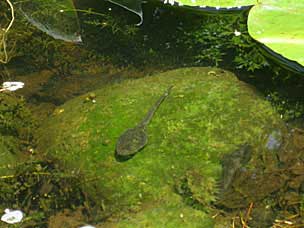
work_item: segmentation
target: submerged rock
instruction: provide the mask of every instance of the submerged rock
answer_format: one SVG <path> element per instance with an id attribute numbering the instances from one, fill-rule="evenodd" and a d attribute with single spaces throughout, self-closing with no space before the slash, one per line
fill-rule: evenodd
<path id="1" fill-rule="evenodd" d="M 250 145 L 246 144 L 244 144 L 239 148 L 235 151 L 231 153 L 225 154 L 221 162 L 223 171 L 222 172 L 222 187 L 224 191 L 227 190 L 231 183 L 237 171 L 244 166 L 250 161 L 251 157 L 251 151 L 252 149 Z"/>
<path id="2" fill-rule="evenodd" d="M 226 154 L 236 150 L 242 145 L 251 144 L 253 157 L 259 152 L 259 148 L 265 146 L 259 141 L 268 135 L 271 129 L 284 128 L 282 121 L 269 104 L 251 87 L 240 81 L 231 73 L 216 69 L 204 68 L 183 68 L 140 79 L 127 81 L 94 91 L 96 103 L 84 102 L 85 95 L 70 101 L 60 107 L 61 112 L 56 112 L 38 131 L 38 150 L 61 164 L 64 169 L 84 174 L 83 188 L 87 195 L 94 199 L 97 205 L 103 208 L 102 216 L 116 217 L 118 222 L 122 224 L 131 220 L 134 228 L 140 225 L 154 224 L 153 220 L 161 222 L 169 220 L 174 226 L 192 227 L 212 227 L 211 217 L 206 214 L 209 206 L 219 191 L 219 184 L 208 185 L 208 183 L 217 183 L 221 176 L 221 158 Z M 151 105 L 170 85 L 174 86 L 170 94 L 156 112 L 146 130 L 149 138 L 148 144 L 132 158 L 126 161 L 120 161 L 115 158 L 115 145 L 120 135 L 127 129 L 135 126 L 146 114 Z M 201 205 L 203 210 L 198 211 L 186 200 L 192 196 L 196 202 Z M 212 70 L 216 74 L 208 74 Z M 187 195 L 188 189 L 191 195 Z"/>
<path id="3" fill-rule="evenodd" d="M 282 144 L 282 134 L 280 130 L 274 130 L 274 132 L 273 130 L 269 136 L 268 135 L 267 141 L 265 145 L 265 146 L 267 149 L 272 151 L 273 150 L 278 150 Z"/>

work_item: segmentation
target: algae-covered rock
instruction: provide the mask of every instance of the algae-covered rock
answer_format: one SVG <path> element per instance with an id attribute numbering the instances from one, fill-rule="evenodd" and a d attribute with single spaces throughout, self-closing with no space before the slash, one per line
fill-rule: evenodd
<path id="1" fill-rule="evenodd" d="M 84 176 L 83 187 L 87 194 L 95 200 L 96 204 L 102 206 L 104 215 L 115 214 L 122 219 L 121 222 L 128 221 L 131 212 L 136 213 L 131 219 L 136 227 L 136 221 L 144 224 L 157 217 L 164 222 L 169 217 L 180 219 L 171 222 L 176 225 L 186 219 L 187 224 L 195 223 L 197 214 L 204 215 L 208 210 L 208 206 L 216 199 L 216 195 L 219 191 L 217 182 L 221 176 L 221 159 L 224 154 L 234 151 L 244 144 L 249 144 L 253 147 L 252 158 L 262 150 L 270 133 L 275 129 L 283 128 L 282 122 L 269 103 L 259 96 L 255 90 L 239 80 L 231 73 L 217 69 L 203 68 L 183 68 L 136 80 L 130 80 L 94 91 L 95 97 L 94 102 L 87 102 L 85 95 L 72 100 L 57 109 L 49 120 L 39 131 L 39 150 L 61 163 L 63 167 L 73 172 L 81 172 Z M 115 148 L 118 137 L 127 129 L 136 126 L 144 117 L 149 109 L 169 86 L 173 86 L 170 94 L 158 109 L 147 127 L 148 144 L 131 159 L 124 161 L 117 160 L 115 156 Z M 200 227 L 210 227 L 210 220 L 200 215 Z M 189 199 L 193 199 L 194 204 L 200 204 L 199 211 L 195 210 Z M 188 216 L 181 216 L 183 210 L 192 211 Z M 151 224 L 144 227 L 165 227 L 161 225 L 156 226 Z M 211 70 L 216 73 L 208 74 Z"/>
<path id="2" fill-rule="evenodd" d="M 132 214 L 118 221 L 106 222 L 99 227 L 133 228 L 136 227 L 160 227 L 158 228 L 165 227 L 180 227 L 191 228 L 196 227 L 205 228 L 209 228 L 213 227 L 214 223 L 210 217 L 204 212 L 199 210 L 195 210 L 189 206 L 185 206 L 177 195 L 173 195 L 167 198 L 168 203 L 164 202 L 162 204 L 150 205 L 143 205 L 141 211 L 135 214 Z"/>

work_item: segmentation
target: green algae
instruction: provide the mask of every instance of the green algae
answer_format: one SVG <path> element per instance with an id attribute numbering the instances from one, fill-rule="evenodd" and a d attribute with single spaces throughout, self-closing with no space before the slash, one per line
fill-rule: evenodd
<path id="1" fill-rule="evenodd" d="M 283 123 L 267 101 L 263 100 L 256 91 L 240 81 L 233 74 L 218 69 L 204 68 L 184 68 L 141 79 L 123 82 L 94 91 L 96 95 L 96 102 L 86 102 L 87 95 L 71 100 L 58 109 L 49 120 L 40 129 L 37 133 L 39 140 L 37 149 L 61 164 L 66 170 L 83 173 L 83 188 L 96 202 L 103 210 L 101 217 L 111 215 L 122 219 L 122 224 L 126 216 L 134 216 L 144 220 L 155 217 L 154 213 L 160 213 L 159 217 L 165 221 L 170 210 L 166 207 L 173 207 L 172 212 L 177 213 L 174 217 L 180 220 L 178 208 L 185 208 L 204 215 L 211 203 L 215 200 L 218 193 L 218 185 L 207 185 L 203 177 L 208 179 L 207 183 L 216 183 L 221 175 L 221 168 L 220 161 L 224 154 L 233 151 L 246 142 L 253 146 L 256 157 L 263 149 L 264 139 L 275 129 L 283 128 Z M 145 115 L 151 104 L 171 85 L 175 85 L 170 95 L 156 113 L 147 129 L 149 140 L 148 145 L 131 159 L 125 162 L 116 161 L 114 154 L 116 141 L 122 132 L 138 123 Z M 177 189 L 182 190 L 181 183 L 186 181 L 195 202 L 201 205 L 199 212 L 187 203 L 187 196 Z M 163 208 L 158 210 L 156 206 L 145 214 L 143 204 L 161 205 L 165 201 Z M 210 224 L 207 218 L 200 224 Z M 212 70 L 216 74 L 207 74 Z M 171 221 L 176 225 L 179 221 Z"/>
<path id="2" fill-rule="evenodd" d="M 199 210 L 194 210 L 190 207 L 185 206 L 182 201 L 175 196 L 170 201 L 174 203 L 164 203 L 160 205 L 154 205 L 144 209 L 135 215 L 129 216 L 123 219 L 117 223 L 115 227 L 121 228 L 144 227 L 166 227 L 170 228 L 179 227 L 185 227 L 190 228 L 195 227 L 208 228 L 213 227 L 214 223 L 210 217 L 209 217 L 203 212 Z M 105 227 L 108 227 L 108 224 L 105 224 Z"/>
<path id="3" fill-rule="evenodd" d="M 30 143 L 32 139 L 32 133 L 35 123 L 33 118 L 28 108 L 27 108 L 24 100 L 19 98 L 13 94 L 7 93 L 0 93 L 0 176 L 10 175 L 13 169 L 17 162 L 22 160 L 23 154 L 20 152 L 24 152 Z"/>

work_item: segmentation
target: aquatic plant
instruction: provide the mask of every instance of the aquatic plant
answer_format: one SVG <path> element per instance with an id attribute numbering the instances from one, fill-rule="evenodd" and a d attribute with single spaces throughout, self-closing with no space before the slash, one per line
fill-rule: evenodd
<path id="1" fill-rule="evenodd" d="M 303 18 L 304 4 L 298 1 L 293 1 L 292 4 L 288 1 L 282 0 L 278 1 L 264 0 L 257 1 L 253 0 L 233 1 L 205 1 L 201 0 L 195 1 L 181 0 L 175 1 L 165 1 L 163 2 L 188 8 L 196 11 L 206 13 L 230 13 L 250 9 L 248 17 L 248 21 L 249 35 L 265 45 L 260 45 L 267 54 L 276 60 L 280 62 L 283 66 L 288 67 L 296 71 L 303 72 L 303 66 L 304 60 L 301 56 L 303 49 L 303 42 L 300 41 L 304 34 L 301 32 Z M 56 4 L 41 0 L 36 1 L 14 2 L 18 9 L 25 18 L 36 27 L 57 39 L 75 42 L 81 42 L 78 19 L 74 5 L 71 0 L 66 0 Z M 112 0 L 112 2 L 134 13 L 140 17 L 140 25 L 143 20 L 143 13 L 141 8 L 142 0 L 132 1 Z M 11 24 L 4 30 L 3 41 L 13 21 L 13 6 L 9 0 L 7 0 L 10 6 L 12 14 Z M 285 35 L 281 34 L 283 22 L 285 24 L 283 29 L 289 28 Z M 278 18 L 274 27 L 273 23 L 273 17 Z M 277 53 L 284 55 L 284 58 Z M 5 42 L 3 45 L 5 51 Z"/>
<path id="2" fill-rule="evenodd" d="M 82 192 L 81 187 L 82 182 L 79 180 L 84 180 L 79 173 L 73 173 L 61 170 L 52 163 L 29 158 L 27 162 L 20 162 L 5 168 L 11 170 L 10 175 L 3 175 L 3 167 L 0 167 L 0 183 L 1 193 L 0 191 L 1 208 L 8 205 L 12 207 L 21 209 L 26 216 L 23 220 L 20 227 L 46 227 L 41 225 L 46 225 L 48 216 L 52 215 L 62 209 L 70 209 L 75 210 L 79 207 L 84 207 L 85 211 L 92 204 L 86 194 Z M 10 213 L 5 215 L 4 219 L 16 217 L 10 222 L 20 222 L 22 218 L 19 211 L 10 211 L 15 213 L 14 214 Z"/>
<path id="3" fill-rule="evenodd" d="M 197 12 L 205 14 L 211 14 L 221 18 L 220 14 L 226 15 L 249 10 L 248 20 L 246 30 L 241 31 L 237 28 L 234 32 L 230 31 L 231 34 L 240 34 L 232 40 L 239 51 L 238 55 L 234 60 L 237 64 L 239 68 L 245 68 L 250 71 L 262 68 L 266 63 L 265 58 L 259 53 L 255 47 L 259 47 L 263 54 L 279 62 L 283 66 L 298 72 L 303 72 L 303 61 L 301 54 L 303 51 L 303 45 L 301 42 L 301 24 L 304 5 L 295 1 L 291 4 L 283 0 L 274 2 L 269 0 L 259 1 L 253 0 L 233 1 L 206 1 L 200 0 L 196 1 L 182 0 L 177 1 L 163 1 L 172 5 L 182 7 L 190 12 Z M 106 15 L 89 10 L 77 10 L 71 0 L 66 0 L 53 4 L 47 1 L 38 0 L 36 1 L 24 1 L 26 2 L 12 1 L 14 5 L 10 4 L 10 8 L 14 9 L 33 25 L 44 32 L 57 39 L 74 42 L 81 42 L 82 38 L 81 39 L 77 11 L 91 14 L 99 14 L 101 17 Z M 115 0 L 110 1 L 134 13 L 140 17 L 140 25 L 143 20 L 143 12 L 141 8 L 142 0 L 128 1 Z M 202 60 L 210 55 L 211 61 L 218 65 L 223 57 L 223 53 L 217 50 L 218 43 L 208 50 L 201 50 L 201 54 L 197 59 Z M 103 28 L 109 26 L 113 29 L 118 28 L 114 23 L 103 22 Z M 286 23 L 284 29 L 289 28 L 287 35 L 282 35 L 282 22 Z M 272 17 L 280 18 L 275 26 L 269 22 L 273 22 Z M 248 43 L 249 39 L 245 36 L 252 37 L 258 41 L 256 46 L 252 39 Z M 287 24 L 293 20 L 297 21 L 291 25 Z M 11 22 L 13 22 L 13 9 L 12 11 L 12 18 Z M 1 51 L 5 53 L 6 59 L 8 59 L 6 52 Z M 279 54 L 283 54 L 286 58 L 284 58 Z M 226 42 L 221 42 L 222 46 Z M 293 38 L 288 38 L 293 35 Z"/>
<path id="4" fill-rule="evenodd" d="M 276 91 L 268 93 L 268 94 L 266 98 L 273 104 L 278 113 L 280 113 L 283 119 L 286 121 L 297 119 L 303 117 L 304 109 L 304 105 L 302 101 L 294 98 L 293 99 L 289 99 L 285 96 L 281 94 Z"/>
<path id="5" fill-rule="evenodd" d="M 190 7 L 191 9 L 206 13 L 227 13 L 242 10 L 247 10 L 254 5 L 249 11 L 248 22 L 249 34 L 258 41 L 264 44 L 262 47 L 264 51 L 278 61 L 284 66 L 303 73 L 304 71 L 304 60 L 302 56 L 304 45 L 302 41 L 304 34 L 302 29 L 304 18 L 304 4 L 300 1 L 293 0 L 292 2 L 284 0 L 277 1 L 265 0 L 249 0 L 237 1 L 233 0 L 229 1 L 211 1 L 199 0 L 195 1 L 183 0 L 163 1 L 172 5 L 178 5 L 181 7 Z M 126 8 L 139 15 L 142 21 L 142 9 L 137 7 L 141 4 L 141 0 L 138 0 L 136 5 L 133 1 L 127 1 L 115 0 L 114 2 L 119 5 L 122 5 Z M 282 33 L 282 30 L 286 30 L 287 28 L 288 32 Z M 282 54 L 285 58 L 284 58 L 278 54 Z M 275 20 L 272 18 L 280 18 Z M 287 58 L 292 61 L 284 59 Z"/>
<path id="6" fill-rule="evenodd" d="M 303 40 L 304 36 L 303 28 L 304 22 L 304 1 L 290 1 L 282 0 L 278 1 L 268 0 L 262 0 L 249 11 L 248 20 L 248 31 L 251 37 L 263 44 L 263 49 L 276 60 L 280 61 L 283 65 L 287 65 L 296 70 L 303 73 L 304 60 L 303 56 L 304 46 Z M 292 61 L 291 62 L 287 62 L 280 55 Z"/>
<path id="7" fill-rule="evenodd" d="M 81 42 L 80 30 L 79 26 L 78 17 L 72 0 L 54 1 L 41 0 L 27 1 L 21 1 L 12 0 L 17 11 L 27 20 L 36 27 L 56 39 L 60 39 L 65 41 L 74 42 Z"/>
<path id="8" fill-rule="evenodd" d="M 191 51 L 192 50 L 195 56 L 196 64 L 206 64 L 220 66 L 229 59 L 229 61 L 233 61 L 236 69 L 242 69 L 251 72 L 269 67 L 269 63 L 265 57 L 259 52 L 257 45 L 249 35 L 247 29 L 246 23 L 247 19 L 242 15 L 226 15 L 212 16 L 204 15 L 201 21 L 201 24 L 196 27 L 193 31 L 185 32 L 185 37 L 182 42 L 186 43 Z M 233 33 L 233 28 L 235 29 Z"/>
<path id="9" fill-rule="evenodd" d="M 22 148 L 27 147 L 30 143 L 33 138 L 32 131 L 35 126 L 35 122 L 30 112 L 26 106 L 24 99 L 17 98 L 15 94 L 9 93 L 11 94 L 5 93 L 0 93 L 0 133 L 1 133 L 0 137 L 4 140 L 5 144 L 7 144 L 14 146 L 10 149 L 12 153 L 15 153 L 19 150 L 16 150 L 15 146 L 18 145 L 17 147 Z M 14 145 L 9 143 L 10 142 L 9 137 L 16 137 L 16 140 L 20 140 L 19 144 Z M 7 140 L 3 139 L 7 138 Z"/>

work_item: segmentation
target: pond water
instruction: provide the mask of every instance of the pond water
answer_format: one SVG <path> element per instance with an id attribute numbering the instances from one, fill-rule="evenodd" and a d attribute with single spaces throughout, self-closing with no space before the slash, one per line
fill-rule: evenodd
<path id="1" fill-rule="evenodd" d="M 247 11 L 239 14 L 203 14 L 154 2 L 143 4 L 144 22 L 138 26 L 138 16 L 112 3 L 92 1 L 75 1 L 78 22 L 64 31 L 59 30 L 68 24 L 49 21 L 42 24 L 37 15 L 46 15 L 42 12 L 29 18 L 34 11 L 23 11 L 16 6 L 16 18 L 7 36 L 2 35 L 9 61 L 0 65 L 0 83 L 4 83 L 0 90 L 0 210 L 3 214 L 0 227 L 152 227 L 257 228 L 303 227 L 304 159 L 304 124 L 303 75 L 285 69 L 272 59 L 264 55 L 248 34 L 246 25 Z M 11 14 L 0 11 L 0 23 L 7 26 Z M 81 30 L 73 36 L 64 36 L 63 40 L 56 39 L 79 25 Z M 1 6 L 10 8 L 7 3 L 2 2 Z M 6 53 L 2 47 L 0 54 Z"/>

